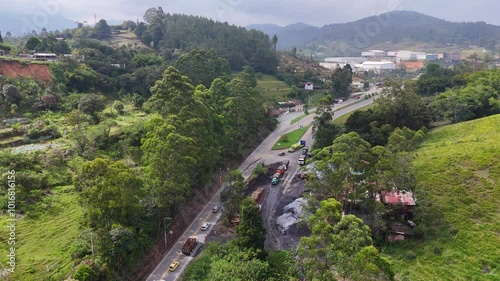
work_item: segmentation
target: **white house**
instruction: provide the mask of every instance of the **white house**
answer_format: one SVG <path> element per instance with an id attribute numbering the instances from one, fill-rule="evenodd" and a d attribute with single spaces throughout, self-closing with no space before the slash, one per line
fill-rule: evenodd
<path id="1" fill-rule="evenodd" d="M 306 83 L 305 84 L 304 89 L 307 90 L 314 90 L 314 84 L 312 82 L 308 82 Z"/>

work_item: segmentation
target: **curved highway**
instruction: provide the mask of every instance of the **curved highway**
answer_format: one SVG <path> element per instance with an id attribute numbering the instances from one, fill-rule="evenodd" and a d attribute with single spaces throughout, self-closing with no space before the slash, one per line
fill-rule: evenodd
<path id="1" fill-rule="evenodd" d="M 189 236 L 197 236 L 199 240 L 199 245 L 205 242 L 206 237 L 218 220 L 222 212 L 212 213 L 212 208 L 217 205 L 220 205 L 220 190 L 202 210 L 183 234 L 176 242 L 172 241 L 175 245 L 164 257 L 147 279 L 147 281 L 174 281 L 178 279 L 193 257 L 181 254 L 181 248 Z M 305 126 L 312 122 L 315 114 L 311 114 L 305 118 L 290 126 L 290 121 L 299 116 L 303 115 L 303 112 L 294 112 L 292 113 L 283 115 L 277 119 L 281 122 L 277 127 L 246 159 L 239 168 L 246 180 L 249 177 L 258 163 L 263 162 L 267 164 L 271 164 L 286 159 L 291 159 L 290 171 L 283 182 L 285 190 L 289 186 L 292 176 L 295 175 L 299 167 L 295 154 L 292 159 L 288 156 L 278 156 L 278 152 L 270 150 L 282 135 L 297 129 L 302 125 Z M 349 100 L 341 104 L 335 105 L 334 119 L 353 111 L 373 103 L 374 98 L 363 100 Z M 305 134 L 302 139 L 306 140 L 306 145 L 311 147 L 312 141 L 312 126 Z M 174 272 L 169 271 L 169 265 L 174 261 L 178 261 L 180 264 Z M 200 229 L 204 222 L 210 222 L 211 226 L 206 232 Z M 372 93 L 376 91 L 375 89 L 361 94 Z"/>

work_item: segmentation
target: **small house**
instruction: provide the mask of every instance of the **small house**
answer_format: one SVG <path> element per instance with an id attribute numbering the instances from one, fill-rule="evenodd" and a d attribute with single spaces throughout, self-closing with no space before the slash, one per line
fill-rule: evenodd
<path id="1" fill-rule="evenodd" d="M 310 82 L 306 82 L 308 83 L 305 83 L 304 88 L 306 90 L 314 90 L 314 83 Z"/>

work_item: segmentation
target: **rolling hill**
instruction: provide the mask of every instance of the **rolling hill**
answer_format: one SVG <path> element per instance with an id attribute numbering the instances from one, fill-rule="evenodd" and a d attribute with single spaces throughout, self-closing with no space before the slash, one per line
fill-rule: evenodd
<path id="1" fill-rule="evenodd" d="M 418 180 L 416 219 L 422 238 L 414 241 L 408 241 L 384 247 L 383 252 L 391 257 L 399 280 L 498 280 L 500 272 L 500 216 L 500 160 L 499 156 L 500 146 L 500 114 L 488 117 L 432 130 L 415 154 L 414 167 L 417 182 Z"/>

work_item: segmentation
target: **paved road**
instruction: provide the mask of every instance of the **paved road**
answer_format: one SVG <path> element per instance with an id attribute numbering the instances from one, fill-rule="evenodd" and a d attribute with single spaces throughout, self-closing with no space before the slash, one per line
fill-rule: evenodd
<path id="1" fill-rule="evenodd" d="M 197 236 L 199 240 L 200 244 L 205 242 L 206 237 L 219 218 L 222 212 L 212 214 L 212 208 L 217 205 L 220 205 L 220 190 L 202 210 L 199 214 L 179 239 L 172 243 L 176 244 L 165 256 L 152 273 L 147 279 L 147 281 L 174 281 L 178 279 L 193 257 L 182 255 L 181 248 L 189 236 Z M 289 114 L 283 115 L 278 119 L 280 123 L 277 127 L 254 151 L 239 167 L 245 179 L 251 175 L 256 165 L 260 162 L 271 164 L 286 159 L 290 159 L 291 164 L 286 177 L 280 185 L 284 185 L 285 189 L 288 187 L 292 177 L 296 174 L 299 167 L 296 160 L 301 152 L 288 153 L 284 156 L 278 156 L 277 152 L 271 150 L 272 146 L 276 143 L 280 136 L 294 130 L 298 129 L 300 125 L 306 125 L 312 122 L 315 114 L 311 114 L 297 123 L 290 125 L 290 121 L 304 113 L 300 112 L 295 112 Z M 338 117 L 372 103 L 374 98 L 366 100 L 349 100 L 335 107 L 334 119 Z M 312 145 L 312 126 L 301 139 L 306 140 L 306 146 Z M 168 271 L 169 265 L 174 261 L 179 261 L 180 265 L 175 272 Z M 200 228 L 204 222 L 210 222 L 212 225 L 208 231 L 201 231 Z"/>

